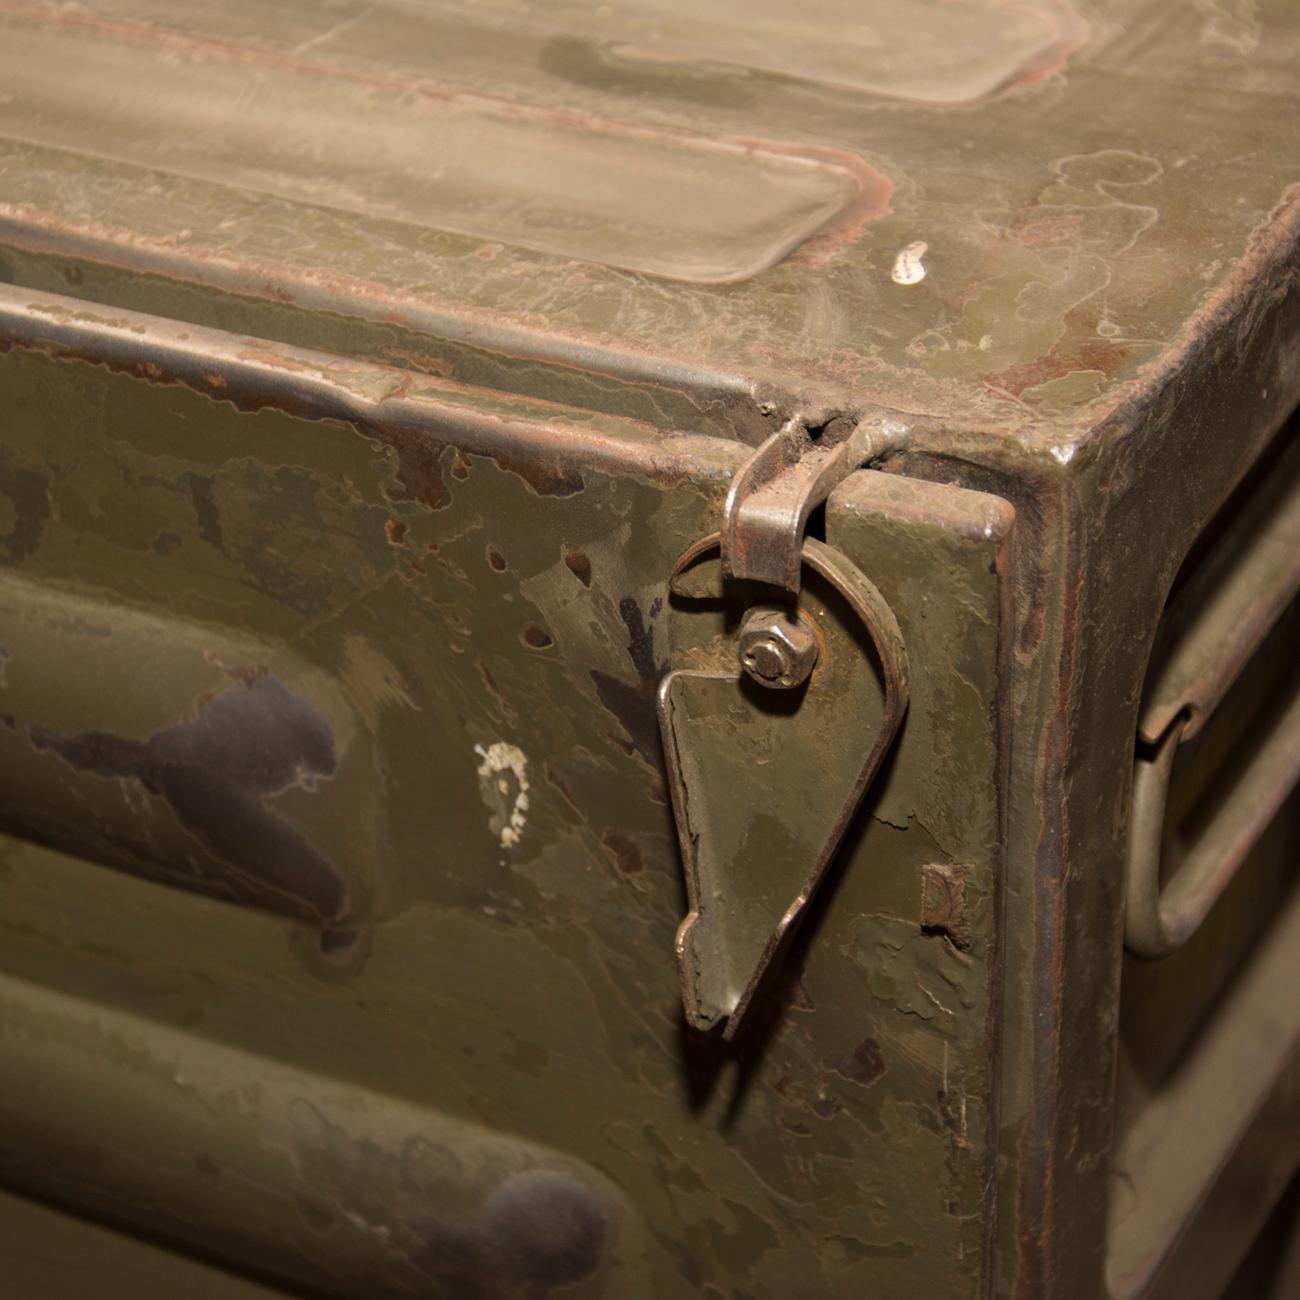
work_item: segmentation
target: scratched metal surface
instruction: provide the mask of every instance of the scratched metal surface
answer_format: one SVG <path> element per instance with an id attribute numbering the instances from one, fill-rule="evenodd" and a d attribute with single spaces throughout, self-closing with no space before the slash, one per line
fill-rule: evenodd
<path id="1" fill-rule="evenodd" d="M 2 1038 L 12 1087 L 0 1101 L 0 1176 L 8 1185 L 334 1296 L 858 1296 L 864 1277 L 891 1294 L 978 1295 L 987 1275 L 985 1189 L 994 1169 L 989 1033 L 998 845 L 999 728 L 989 705 L 1000 673 L 1008 507 L 983 494 L 869 475 L 834 505 L 827 533 L 851 555 L 893 553 L 880 582 L 915 645 L 911 734 L 806 952 L 742 1052 L 697 1038 L 681 1025 L 671 942 L 684 899 L 658 754 L 652 692 L 668 658 L 662 582 L 682 539 L 706 529 L 741 450 L 729 440 L 696 441 L 687 470 L 654 468 L 648 430 L 604 429 L 628 447 L 623 473 L 582 465 L 582 446 L 544 476 L 527 457 L 494 458 L 462 430 L 421 464 L 391 431 L 244 405 L 240 389 L 89 364 L 38 339 L 0 356 L 10 601 L 24 611 L 5 659 L 6 827 L 3 858 Z M 924 919 L 921 866 L 951 860 L 965 871 L 963 905 Z M 954 642 L 965 646 L 960 679 L 933 670 Z M 765 810 L 773 827 L 799 813 L 772 794 Z M 947 598 L 927 607 L 937 557 Z M 972 791 L 956 810 L 944 794 L 953 783 Z"/>
<path id="2" fill-rule="evenodd" d="M 132 1153 L 150 1118 L 140 1099 L 105 1137 L 87 1131 L 77 1043 L 104 1041 L 120 1098 L 135 1070 L 198 1136 L 184 1193 L 165 1232 L 297 1284 L 462 1295 L 476 1263 L 485 1295 L 838 1296 L 984 1295 L 1095 1300 L 1104 1284 L 1126 788 L 1147 648 L 1186 549 L 1300 396 L 1295 109 L 1300 17 L 1287 0 L 986 5 L 961 102 L 926 102 L 925 46 L 944 10 L 918 4 L 915 31 L 883 5 L 900 56 L 813 76 L 797 39 L 780 59 L 716 41 L 731 6 L 696 5 L 699 23 L 657 45 L 654 4 L 615 6 L 607 31 L 591 30 L 584 6 L 124 3 L 85 7 L 0 4 L 0 29 L 213 66 L 259 92 L 308 81 L 372 85 L 382 112 L 451 90 L 583 130 L 660 132 L 669 151 L 762 141 L 761 156 L 813 158 L 861 178 L 861 200 L 766 270 L 711 286 L 441 229 L 438 211 L 382 212 L 380 189 L 303 196 L 166 166 L 168 118 L 157 112 L 158 158 L 114 155 L 109 104 L 66 86 L 66 121 L 0 141 L 0 279 L 6 282 L 0 452 L 6 591 L 38 586 L 94 648 L 103 690 L 67 696 L 38 669 L 68 663 L 35 602 L 6 670 L 11 828 L 3 857 L 5 1002 L 22 1034 L 61 1007 L 46 1063 L 59 1080 L 65 1144 L 43 1129 L 37 1088 L 6 1098 L 5 1123 L 32 1139 L 2 1150 L 10 1183 L 138 1225 L 156 1210 Z M 875 402 L 915 418 L 897 476 L 859 476 L 832 503 L 827 531 L 883 590 L 903 623 L 918 686 L 896 762 L 753 1045 L 732 1054 L 682 1032 L 670 941 L 684 901 L 654 747 L 651 691 L 666 662 L 664 578 L 679 548 L 709 530 L 743 451 L 794 406 L 854 410 Z M 212 1113 L 246 1134 L 256 1106 L 186 1086 L 188 1060 L 246 1071 L 251 1056 L 279 1069 L 265 1098 L 283 1161 L 246 1142 L 215 1158 Z M 312 845 L 289 884 L 213 830 L 210 765 L 226 769 L 220 794 Z M 254 1185 L 284 1231 L 273 1243 L 219 1230 Z M 538 1222 L 553 1176 L 566 1178 L 565 1211 L 498 1260 L 508 1229 Z M 272 729 L 267 762 L 233 765 L 228 726 Z M 145 688 L 154 619 L 189 659 Z M 938 866 L 965 865 L 968 916 L 954 917 Z M 296 1129 L 277 1102 L 297 1088 L 324 1119 Z M 366 1114 L 375 1095 L 392 1096 L 404 1134 Z M 28 289 L 85 300 L 55 310 Z"/>
<path id="3" fill-rule="evenodd" d="M 241 86 L 261 109 L 267 160 L 279 131 L 273 105 L 291 110 L 297 83 L 342 101 L 361 92 L 396 116 L 415 114 L 445 89 L 542 113 L 533 134 L 548 142 L 547 112 L 563 113 L 576 131 L 634 128 L 799 151 L 858 161 L 864 197 L 779 263 L 735 285 L 698 286 L 520 249 L 499 238 L 440 232 L 436 197 L 418 222 L 358 218 L 330 206 L 328 144 L 319 149 L 325 188 L 316 204 L 168 175 L 167 156 L 177 152 L 166 112 L 146 121 L 157 142 L 156 172 L 10 139 L 0 150 L 5 243 L 32 250 L 96 247 L 100 259 L 223 284 L 274 304 L 328 302 L 349 314 L 492 342 L 515 330 L 552 335 L 539 349 L 597 356 L 598 368 L 661 374 L 670 364 L 743 393 L 764 380 L 950 417 L 1015 440 L 1075 441 L 1182 340 L 1191 319 L 1223 294 L 1254 233 L 1296 184 L 1300 142 L 1274 125 L 1295 109 L 1300 22 L 1288 0 L 1185 5 L 1153 0 L 984 6 L 991 14 L 962 47 L 969 67 L 996 64 L 1018 49 L 1009 13 L 1060 37 L 972 102 L 952 106 L 847 88 L 745 62 L 746 41 L 735 36 L 736 62 L 719 62 L 706 42 L 697 58 L 687 35 L 650 53 L 581 23 L 581 5 L 539 21 L 536 5 L 234 4 L 206 11 L 164 0 L 108 0 L 75 9 L 6 2 L 0 12 L 15 49 L 33 33 L 70 51 L 120 50 Z M 93 82 L 66 85 L 60 120 L 46 123 L 59 146 L 75 131 L 82 154 L 113 154 L 114 115 L 105 114 Z M 922 5 L 906 23 L 890 5 L 878 41 L 904 52 L 945 44 L 949 7 Z M 614 6 L 604 22 L 662 29 L 659 6 Z M 345 206 L 379 205 L 389 182 L 370 181 Z M 713 41 L 721 40 L 734 9 L 713 6 Z M 125 285 L 100 285 L 96 295 L 128 305 Z M 411 183 L 436 185 L 436 152 Z M 201 312 L 192 298 L 172 296 L 180 314 Z M 349 347 L 366 348 L 367 332 L 356 330 Z M 38 276 L 23 260 L 11 274 Z M 714 198 L 713 222 L 729 218 Z"/>

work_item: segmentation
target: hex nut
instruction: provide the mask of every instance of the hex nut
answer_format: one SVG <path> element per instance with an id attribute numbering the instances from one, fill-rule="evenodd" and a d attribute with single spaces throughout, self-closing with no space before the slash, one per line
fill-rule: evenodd
<path id="1" fill-rule="evenodd" d="M 759 606 L 749 611 L 743 622 L 739 639 L 739 657 L 742 668 L 753 680 L 768 688 L 789 689 L 798 686 L 807 680 L 818 660 L 818 643 L 812 631 L 799 615 L 777 607 Z"/>

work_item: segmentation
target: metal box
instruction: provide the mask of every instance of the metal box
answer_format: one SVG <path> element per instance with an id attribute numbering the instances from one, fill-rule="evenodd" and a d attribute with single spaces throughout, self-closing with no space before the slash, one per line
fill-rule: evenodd
<path id="1" fill-rule="evenodd" d="M 0 3 L 0 1229 L 6 1296 L 768 1300 L 1220 1296 L 1300 1162 L 1300 812 L 1300 439 L 1300 12 L 1290 0 L 881 0 L 361 1 Z"/>

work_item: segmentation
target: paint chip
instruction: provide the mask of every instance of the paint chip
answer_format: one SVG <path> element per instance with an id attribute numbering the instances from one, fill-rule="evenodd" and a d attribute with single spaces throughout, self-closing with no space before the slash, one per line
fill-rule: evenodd
<path id="1" fill-rule="evenodd" d="M 496 742 L 485 748 L 476 744 L 473 751 L 482 760 L 477 768 L 482 796 L 489 811 L 489 829 L 498 836 L 501 847 L 512 847 L 518 844 L 526 824 L 529 805 L 529 786 L 526 757 L 518 747 L 504 742 Z"/>
<path id="2" fill-rule="evenodd" d="M 920 283 L 926 276 L 927 272 L 922 260 L 928 249 L 928 244 L 923 241 L 914 241 L 903 248 L 896 256 L 891 274 L 893 281 L 902 285 L 910 285 Z"/>

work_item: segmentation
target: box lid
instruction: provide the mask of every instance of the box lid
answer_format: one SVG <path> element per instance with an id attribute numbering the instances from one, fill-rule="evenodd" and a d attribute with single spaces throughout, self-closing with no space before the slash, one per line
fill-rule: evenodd
<path id="1" fill-rule="evenodd" d="M 1300 191 L 1300 93 L 1300 10 L 1285 0 L 1236 7 L 1157 0 L 709 0 L 377 0 L 186 3 L 182 0 L 96 0 L 84 5 L 0 3 L 0 247 L 69 253 L 283 303 L 300 304 L 607 372 L 750 397 L 769 392 L 878 404 L 1043 447 L 1085 433 L 1184 345 L 1198 322 L 1294 246 Z"/>

